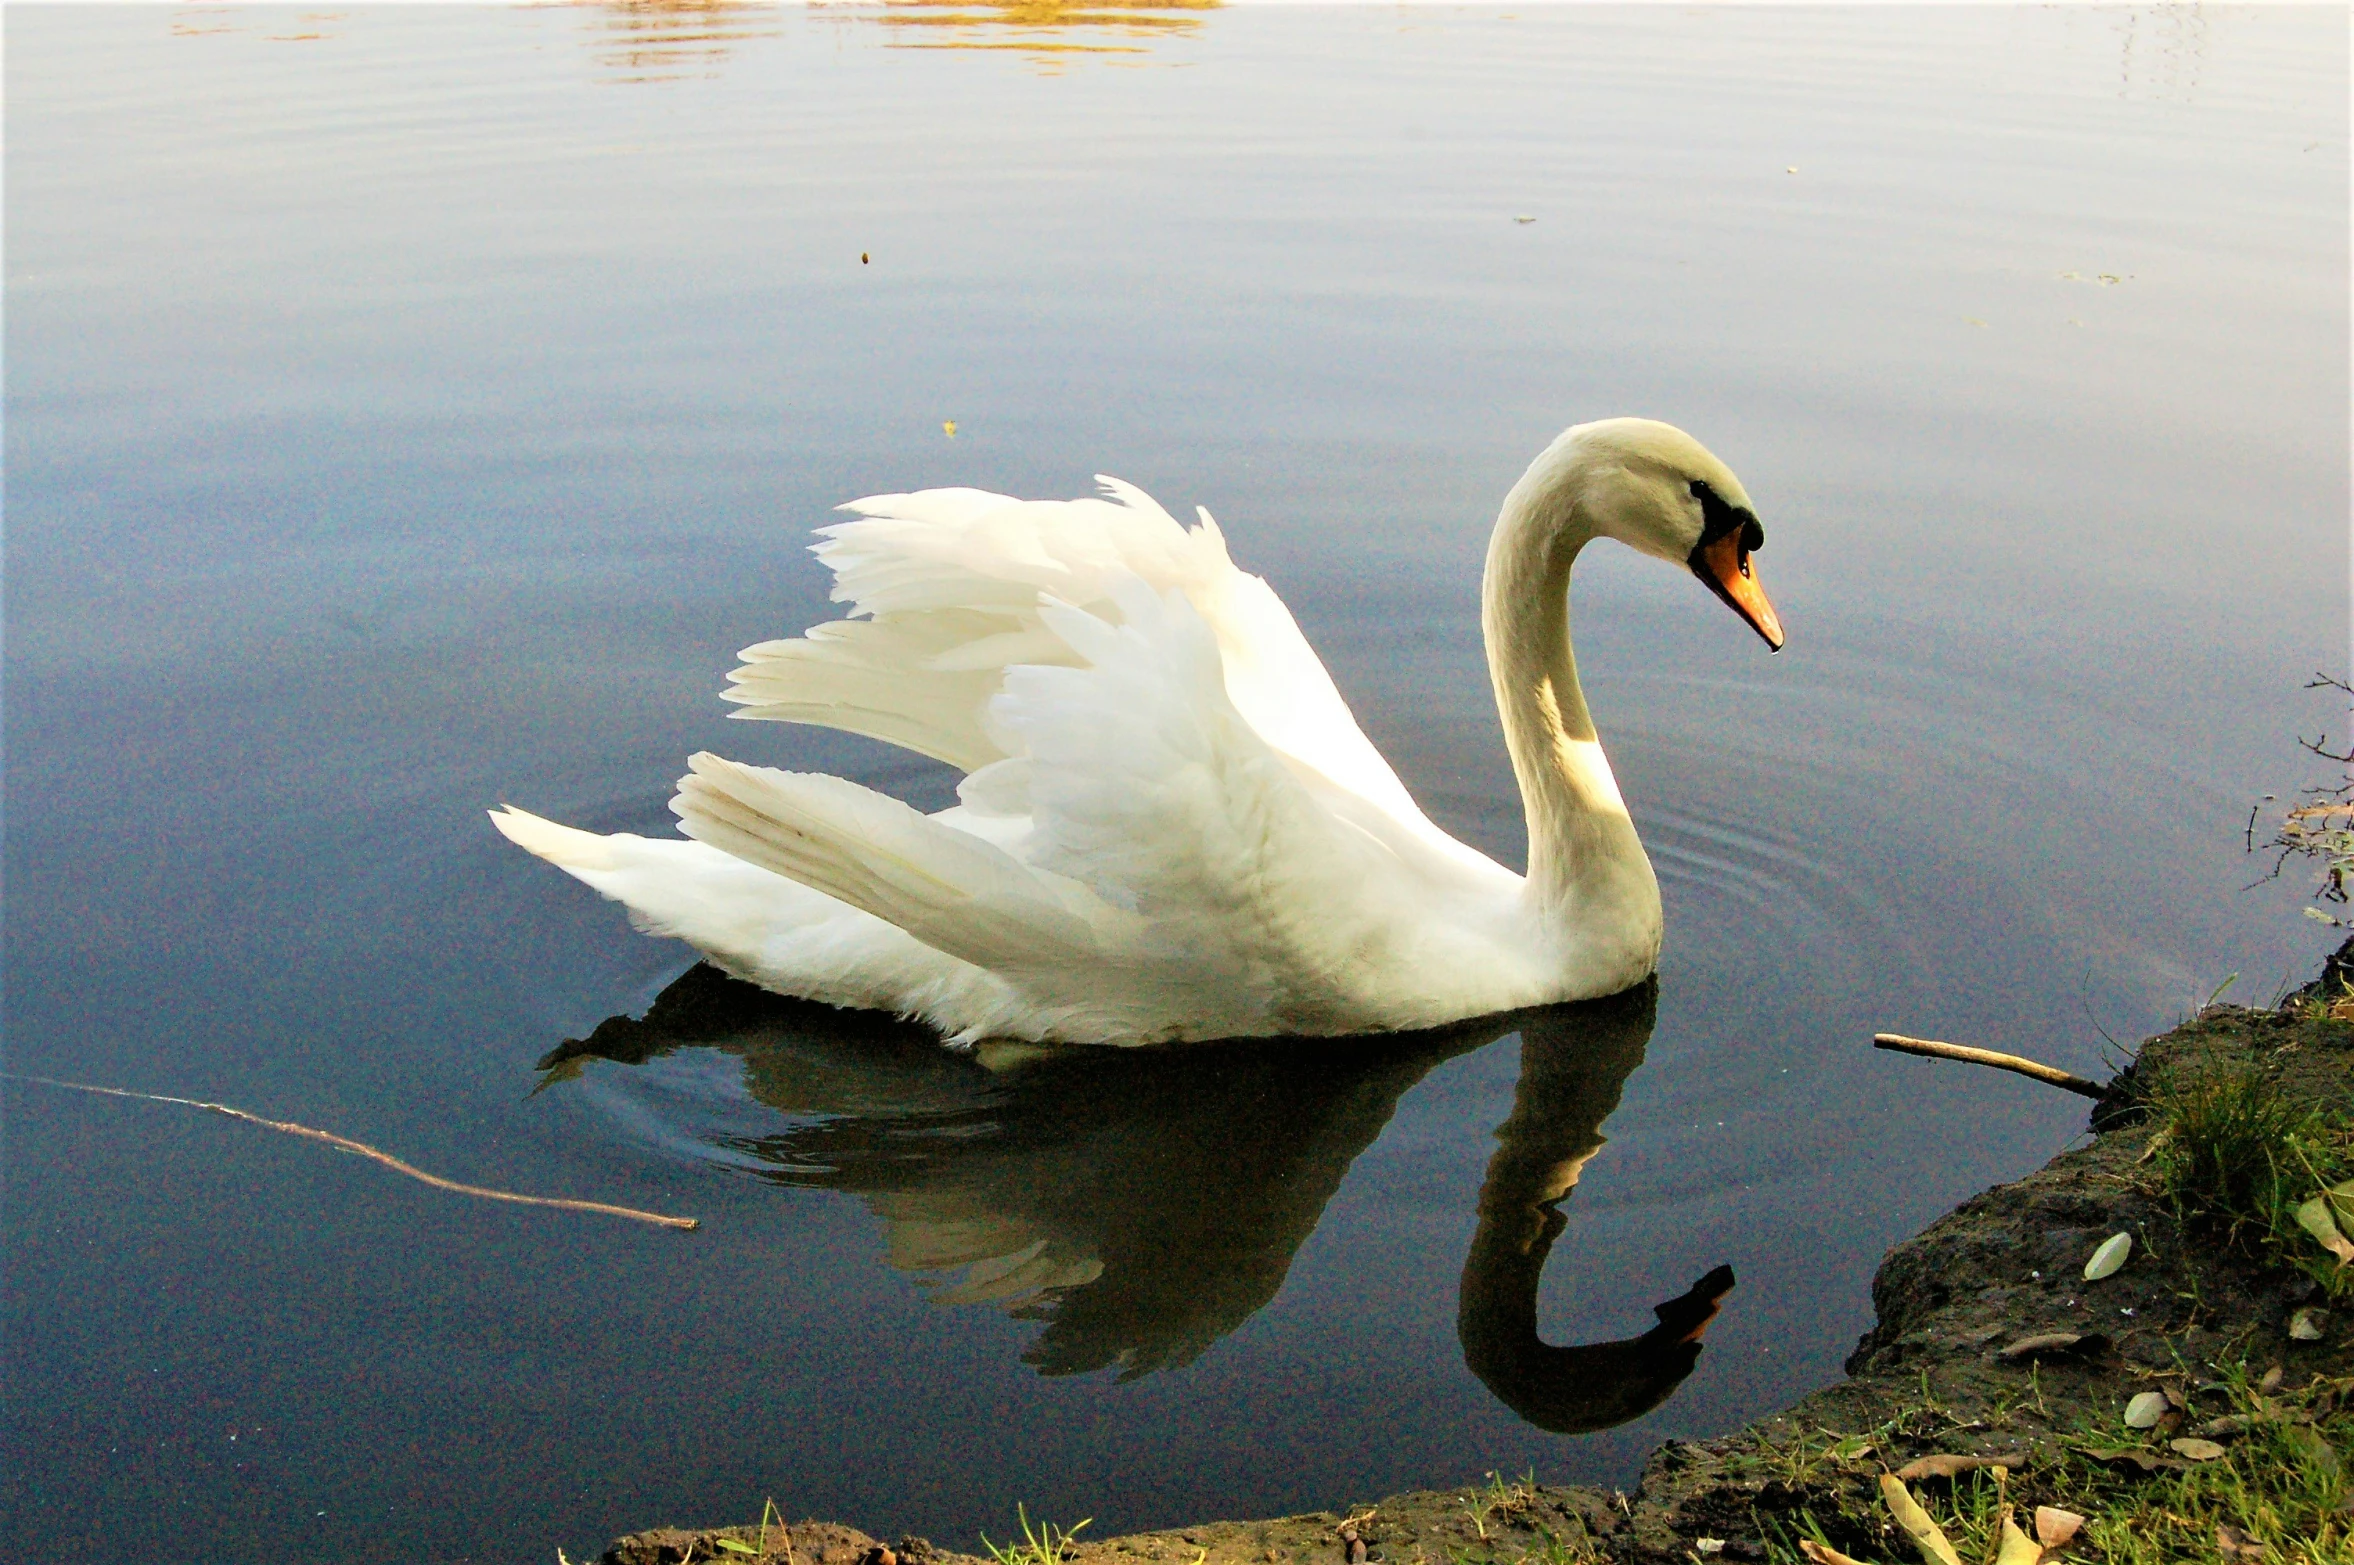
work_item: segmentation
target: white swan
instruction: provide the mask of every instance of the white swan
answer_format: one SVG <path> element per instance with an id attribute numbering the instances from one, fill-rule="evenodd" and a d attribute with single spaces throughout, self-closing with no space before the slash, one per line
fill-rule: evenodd
<path id="1" fill-rule="evenodd" d="M 1287 610 L 1263 580 L 1237 571 L 1208 512 L 1188 532 L 1140 490 L 1102 478 L 1110 498 L 1048 503 L 953 488 L 864 499 L 814 547 L 856 616 L 748 649 L 726 696 L 745 717 L 821 724 L 886 740 L 960 768 L 959 805 L 932 816 L 837 777 L 753 767 L 698 753 L 671 804 L 690 840 L 582 833 L 510 807 L 491 816 L 505 836 L 628 907 L 640 928 L 685 940 L 727 971 L 780 993 L 922 1018 L 961 1043 L 984 1038 L 1124 1044 L 1186 1038 L 1403 1029 L 1626 989 L 1653 971 L 1662 933 L 1658 885 L 1596 737 L 1576 675 L 1568 631 L 1567 578 L 1584 544 L 1602 536 L 1692 570 L 1778 650 L 1782 632 L 1748 562 L 1763 533 L 1738 480 L 1694 439 L 1662 422 L 1619 418 L 1570 428 L 1535 460 L 1505 499 L 1486 559 L 1482 618 L 1492 679 L 1527 818 L 1530 868 L 1523 878 L 1433 826 L 1361 731 Z"/>

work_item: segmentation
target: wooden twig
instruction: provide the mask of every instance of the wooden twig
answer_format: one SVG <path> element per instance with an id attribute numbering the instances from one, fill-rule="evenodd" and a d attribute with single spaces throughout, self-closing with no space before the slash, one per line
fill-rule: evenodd
<path id="1" fill-rule="evenodd" d="M 1928 1057 L 1949 1059 L 2007 1070 L 2097 1100 L 2107 1097 L 2105 1087 L 2048 1065 L 2019 1056 L 1943 1042 L 1890 1033 L 1875 1034 L 1873 1041 L 1876 1048 Z"/>
<path id="2" fill-rule="evenodd" d="M 349 1151 L 440 1190 L 496 1201 L 610 1215 L 689 1232 L 699 1228 L 699 1220 L 656 1213 L 605 1203 L 527 1195 L 457 1182 L 433 1175 L 363 1142 L 290 1122 L 268 1119 L 221 1103 L 136 1092 L 125 1089 L 1 1072 L 8 1079 L 66 1090 L 191 1107 Z"/>

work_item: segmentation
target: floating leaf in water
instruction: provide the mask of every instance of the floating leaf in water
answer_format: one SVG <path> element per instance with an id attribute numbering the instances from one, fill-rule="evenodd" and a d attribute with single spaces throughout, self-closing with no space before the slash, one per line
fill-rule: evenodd
<path id="1" fill-rule="evenodd" d="M 2046 1550 L 2055 1550 L 2065 1547 L 2083 1527 L 2085 1519 L 2082 1515 L 2053 1506 L 2038 1506 L 2034 1513 L 2034 1526 L 2037 1539 Z"/>
<path id="2" fill-rule="evenodd" d="M 1920 1507 L 1902 1481 L 1892 1474 L 1883 1473 L 1879 1480 L 1884 1502 L 1898 1525 L 1917 1546 L 1928 1565 L 1962 1565 L 1959 1557 L 1950 1541 L 1932 1518 Z"/>
<path id="3" fill-rule="evenodd" d="M 954 438 L 957 431 L 956 420 L 944 420 L 943 425 L 945 434 L 950 438 Z"/>
<path id="4" fill-rule="evenodd" d="M 2083 1269 L 2083 1278 L 2088 1281 L 2097 1281 L 2109 1277 L 2122 1268 L 2131 1253 L 2132 1239 L 2130 1234 L 2121 1232 L 2110 1236 L 2097 1247 Z"/>
<path id="5" fill-rule="evenodd" d="M 2310 1306 L 2299 1310 L 2293 1315 L 2287 1333 L 2294 1341 L 2317 1342 L 2322 1340 L 2329 1313 L 2325 1310 Z"/>
<path id="6" fill-rule="evenodd" d="M 2204 1462 L 2220 1459 L 2225 1453 L 2224 1448 L 2213 1441 L 2195 1437 L 2183 1437 L 2170 1441 L 2170 1448 L 2179 1454 L 2193 1461 Z"/>
<path id="7" fill-rule="evenodd" d="M 2144 1391 L 2129 1400 L 2124 1416 L 2124 1422 L 2129 1428 L 2146 1429 L 2155 1427 L 2170 1409 L 2170 1403 L 2165 1393 L 2158 1391 Z"/>

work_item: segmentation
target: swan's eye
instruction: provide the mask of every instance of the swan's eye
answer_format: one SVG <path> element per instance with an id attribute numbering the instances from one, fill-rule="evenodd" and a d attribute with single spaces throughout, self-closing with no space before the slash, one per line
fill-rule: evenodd
<path id="1" fill-rule="evenodd" d="M 1712 542 L 1730 533 L 1737 533 L 1743 554 L 1763 547 L 1764 537 L 1762 526 L 1754 514 L 1745 508 L 1729 505 L 1704 479 L 1690 481 L 1689 491 L 1701 504 L 1703 515 L 1702 544 Z"/>

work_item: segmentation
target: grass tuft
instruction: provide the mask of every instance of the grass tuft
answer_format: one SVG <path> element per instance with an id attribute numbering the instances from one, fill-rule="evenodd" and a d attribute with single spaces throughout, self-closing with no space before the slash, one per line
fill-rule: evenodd
<path id="1" fill-rule="evenodd" d="M 997 1565 L 1067 1565 L 1073 1541 L 1077 1533 L 1092 1522 L 1091 1516 L 1065 1530 L 1049 1523 L 1032 1524 L 1027 1517 L 1025 1506 L 1017 1502 L 1017 1517 L 1022 1533 L 1022 1541 L 1001 1546 L 982 1536 L 983 1545 Z"/>
<path id="2" fill-rule="evenodd" d="M 2354 1114 L 2297 1101 L 2253 1063 L 2237 1063 L 2166 1077 L 2154 1085 L 2149 1101 L 2159 1129 L 2152 1146 L 2159 1185 L 2187 1226 L 2258 1262 L 2291 1265 L 2322 1281 L 2334 1293 L 2354 1292 L 2354 1271 L 2343 1271 L 2297 1226 L 2293 1210 L 2318 1190 L 2354 1174 Z"/>

